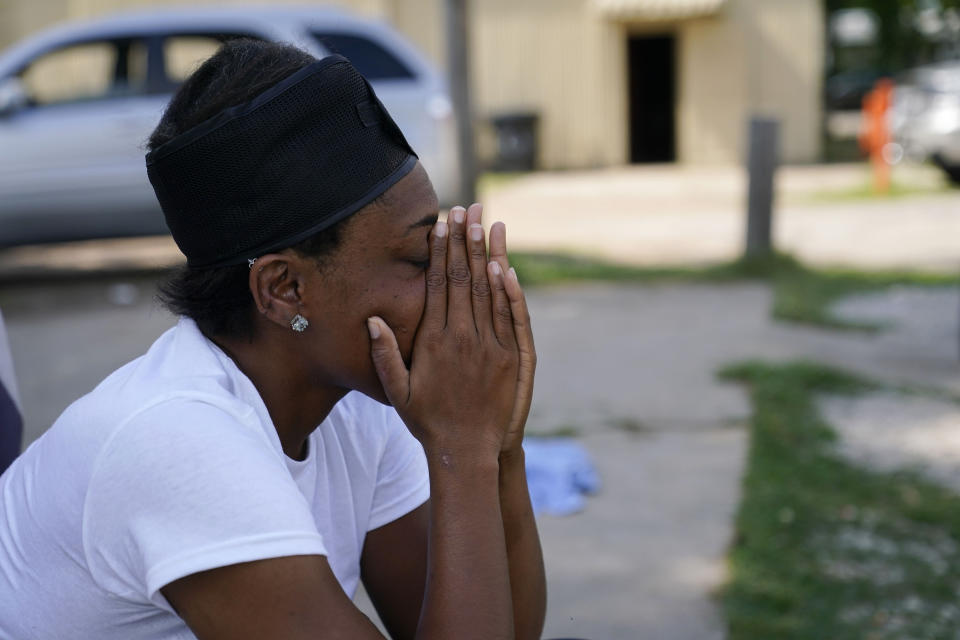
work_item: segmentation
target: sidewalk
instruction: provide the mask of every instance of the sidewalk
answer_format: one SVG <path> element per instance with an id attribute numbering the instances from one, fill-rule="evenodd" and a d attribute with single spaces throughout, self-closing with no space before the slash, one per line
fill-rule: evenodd
<path id="1" fill-rule="evenodd" d="M 723 365 L 754 357 L 775 362 L 809 358 L 889 382 L 923 384 L 960 392 L 956 329 L 956 291 L 942 290 L 907 296 L 895 291 L 872 296 L 874 311 L 847 315 L 853 319 L 896 322 L 892 330 L 874 335 L 838 332 L 774 323 L 770 317 L 771 291 L 762 284 L 691 285 L 542 287 L 529 293 L 540 358 L 534 410 L 527 428 L 532 432 L 574 427 L 599 468 L 605 490 L 587 501 L 585 512 L 569 518 L 542 517 L 539 522 L 546 556 L 550 593 L 546 637 L 577 637 L 608 640 L 706 640 L 724 638 L 724 621 L 712 595 L 724 581 L 726 549 L 732 538 L 732 520 L 739 502 L 740 479 L 749 442 L 745 425 L 752 411 L 744 388 L 717 380 L 713 373 Z M 954 424 L 960 424 L 960 408 L 954 407 Z"/>
<path id="2" fill-rule="evenodd" d="M 744 388 L 717 381 L 713 373 L 723 365 L 750 358 L 773 360 L 809 359 L 849 369 L 887 382 L 924 384 L 960 392 L 956 339 L 956 292 L 932 292 L 898 307 L 898 291 L 877 295 L 880 309 L 897 308 L 895 315 L 860 314 L 863 320 L 891 320 L 895 328 L 876 335 L 841 333 L 775 323 L 770 319 L 771 293 L 764 285 L 715 286 L 706 285 L 543 288 L 530 293 L 541 363 L 530 431 L 577 428 L 600 469 L 606 487 L 577 518 L 541 518 L 551 591 L 546 637 L 688 640 L 724 638 L 724 623 L 713 594 L 725 580 L 725 561 L 748 443 L 746 426 L 751 410 Z M 595 172 L 528 176 L 485 196 L 489 220 L 504 219 L 513 249 L 566 250 L 637 264 L 694 264 L 735 259 L 742 249 L 745 176 L 741 170 L 670 167 L 628 168 Z M 960 191 L 882 200 L 823 197 L 860 189 L 867 179 L 861 166 L 789 167 L 779 172 L 775 234 L 777 247 L 813 264 L 955 272 L 960 258 Z M 924 167 L 906 167 L 894 179 L 935 192 L 941 175 Z"/>

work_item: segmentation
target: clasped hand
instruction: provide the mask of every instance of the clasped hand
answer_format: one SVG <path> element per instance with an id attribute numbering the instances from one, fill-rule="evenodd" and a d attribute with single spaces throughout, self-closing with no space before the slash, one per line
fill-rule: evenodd
<path id="1" fill-rule="evenodd" d="M 528 310 L 522 289 L 507 260 L 505 226 L 499 222 L 491 227 L 489 259 L 481 221 L 482 207 L 476 203 L 467 210 L 454 206 L 446 222 L 438 221 L 430 234 L 430 263 L 426 273 L 426 298 L 423 316 L 414 342 L 410 368 L 405 366 L 392 331 L 382 319 L 375 317 L 368 319 L 374 365 L 388 399 L 425 450 L 464 454 L 470 456 L 518 454 L 532 397 L 536 357 Z"/>

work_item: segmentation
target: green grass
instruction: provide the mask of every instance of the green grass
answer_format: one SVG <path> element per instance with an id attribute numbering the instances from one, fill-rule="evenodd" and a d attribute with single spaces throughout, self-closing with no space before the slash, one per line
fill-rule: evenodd
<path id="1" fill-rule="evenodd" d="M 860 468 L 836 456 L 833 445 L 835 434 L 816 412 L 814 393 L 859 394 L 878 386 L 843 372 L 810 363 L 777 365 L 749 362 L 723 369 L 721 377 L 749 384 L 753 405 L 750 446 L 734 543 L 729 554 L 730 580 L 721 595 L 731 640 L 820 640 L 928 638 L 955 638 L 960 619 L 960 498 L 910 473 L 879 473 Z"/>
<path id="2" fill-rule="evenodd" d="M 514 182 L 517 180 L 531 174 L 524 172 L 515 172 L 490 171 L 480 174 L 477 180 L 477 192 L 481 194 L 489 194 L 489 192 L 497 190 Z"/>
<path id="3" fill-rule="evenodd" d="M 932 195 L 952 192 L 953 188 L 950 183 L 945 180 L 939 183 L 918 185 L 914 183 L 892 180 L 889 189 L 886 193 L 878 193 L 868 178 L 863 184 L 850 188 L 818 191 L 805 196 L 798 197 L 794 200 L 799 203 L 836 203 L 849 201 L 853 202 L 867 200 L 883 200 L 896 199 L 920 195 Z"/>
<path id="4" fill-rule="evenodd" d="M 581 435 L 581 431 L 578 426 L 570 424 L 562 424 L 551 429 L 539 430 L 532 430 L 527 433 L 528 436 L 543 438 L 576 438 Z"/>
<path id="5" fill-rule="evenodd" d="M 661 280 L 700 280 L 712 277 L 712 268 L 678 267 L 674 268 L 638 267 L 614 263 L 588 257 L 556 253 L 542 253 L 510 252 L 510 262 L 516 269 L 522 283 L 526 285 L 544 285 L 582 281 L 639 282 Z"/>
<path id="6" fill-rule="evenodd" d="M 511 261 L 525 285 L 539 285 L 585 281 L 629 282 L 729 282 L 743 280 L 760 280 L 770 282 L 774 292 L 772 316 L 780 320 L 837 329 L 869 331 L 879 330 L 881 326 L 847 321 L 830 314 L 830 305 L 839 299 L 852 294 L 878 291 L 897 285 L 932 286 L 955 286 L 960 283 L 960 278 L 952 275 L 905 272 L 867 272 L 848 269 L 822 269 L 808 267 L 786 255 L 776 254 L 764 258 L 743 260 L 708 267 L 672 268 L 640 267 L 612 263 L 590 258 L 559 254 L 511 253 Z"/>
<path id="7" fill-rule="evenodd" d="M 899 285 L 930 286 L 955 286 L 960 282 L 960 278 L 954 275 L 914 273 L 910 272 L 867 272 L 848 269 L 816 269 L 807 267 L 789 258 L 779 257 L 774 259 L 766 276 L 774 287 L 773 316 L 777 319 L 838 329 L 875 330 L 884 328 L 880 325 L 851 322 L 837 317 L 830 313 L 830 306 L 839 299 L 854 294 L 875 292 Z"/>
<path id="8" fill-rule="evenodd" d="M 634 436 L 652 433 L 653 429 L 634 417 L 620 416 L 622 417 L 611 418 L 606 421 L 606 425 L 612 428 Z"/>

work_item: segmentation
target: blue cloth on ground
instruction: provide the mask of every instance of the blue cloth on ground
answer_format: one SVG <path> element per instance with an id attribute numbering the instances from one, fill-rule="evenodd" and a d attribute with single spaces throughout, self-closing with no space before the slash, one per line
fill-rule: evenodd
<path id="1" fill-rule="evenodd" d="M 584 495 L 596 493 L 600 488 L 600 478 L 584 447 L 574 440 L 567 438 L 531 438 L 524 439 L 525 467 L 532 505 L 535 513 L 546 513 L 554 515 L 568 515 L 582 510 L 585 503 Z"/>

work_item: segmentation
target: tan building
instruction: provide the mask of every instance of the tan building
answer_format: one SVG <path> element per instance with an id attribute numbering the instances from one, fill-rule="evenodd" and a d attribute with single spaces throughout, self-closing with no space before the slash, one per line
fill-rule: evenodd
<path id="1" fill-rule="evenodd" d="M 824 23 L 821 0 L 472 0 L 470 43 L 475 113 L 481 121 L 503 112 L 530 111 L 539 114 L 539 166 L 552 169 L 606 166 L 635 162 L 738 163 L 743 157 L 746 123 L 752 113 L 781 119 L 781 156 L 787 162 L 814 162 L 820 155 L 821 93 L 824 46 Z M 0 0 L 0 47 L 54 22 L 151 4 L 145 0 Z M 386 18 L 441 66 L 444 58 L 443 0 L 341 0 L 331 3 L 351 7 L 359 13 Z M 490 128 L 480 127 L 480 149 L 487 158 L 494 152 Z M 187 0 L 167 1 L 163 4 L 196 4 Z"/>

